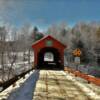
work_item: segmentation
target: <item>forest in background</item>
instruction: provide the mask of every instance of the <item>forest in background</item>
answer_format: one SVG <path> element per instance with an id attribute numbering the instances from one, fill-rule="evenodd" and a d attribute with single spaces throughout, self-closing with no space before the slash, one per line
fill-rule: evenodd
<path id="1" fill-rule="evenodd" d="M 38 27 L 36 26 L 33 27 L 31 24 L 26 24 L 21 27 L 18 29 L 14 28 L 9 25 L 0 26 L 0 71 L 1 79 L 0 81 L 5 81 L 4 75 L 5 76 L 6 74 L 6 79 L 8 79 L 17 74 L 14 73 L 14 68 L 15 70 L 17 69 L 13 67 L 17 67 L 14 65 L 19 62 L 26 62 L 26 60 L 28 64 L 32 64 L 31 55 L 32 57 L 31 52 L 33 52 L 32 47 L 31 49 L 32 44 L 46 35 L 50 34 L 51 35 L 67 46 L 67 47 L 65 50 L 65 55 L 67 61 L 68 59 L 68 62 L 73 63 L 74 59 L 73 61 L 74 56 L 72 54 L 73 50 L 74 50 L 79 47 L 82 52 L 81 59 L 81 63 L 84 64 L 90 64 L 96 66 L 100 66 L 100 24 L 95 22 L 85 23 L 87 22 L 82 22 L 78 23 L 71 28 L 65 23 L 61 22 L 63 23 L 58 24 L 54 24 L 49 27 L 48 28 L 45 32 L 40 32 Z M 18 54 L 21 53 L 20 55 Z M 7 65 L 8 64 L 10 65 Z"/>

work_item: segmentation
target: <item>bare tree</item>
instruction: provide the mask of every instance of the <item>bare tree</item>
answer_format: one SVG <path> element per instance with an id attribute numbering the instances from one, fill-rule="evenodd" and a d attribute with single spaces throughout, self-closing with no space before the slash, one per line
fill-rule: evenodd
<path id="1" fill-rule="evenodd" d="M 16 61 L 17 57 L 17 53 L 15 49 L 17 48 L 14 48 L 14 43 L 12 42 L 8 44 L 10 45 L 8 46 L 9 50 L 7 50 L 7 54 L 9 61 L 9 65 L 8 69 L 9 67 L 8 74 L 8 81 L 14 74 L 15 76 L 14 69 L 13 71 L 14 67 L 13 69 L 14 64 Z"/>
<path id="2" fill-rule="evenodd" d="M 5 71 L 4 69 L 5 65 L 4 66 L 5 61 L 4 63 L 5 58 L 4 55 L 5 57 L 6 47 L 6 40 L 7 32 L 5 27 L 0 27 L 0 43 L 1 41 L 0 46 L 0 54 L 1 62 L 2 76 L 2 81 L 4 81 L 4 77 Z"/>

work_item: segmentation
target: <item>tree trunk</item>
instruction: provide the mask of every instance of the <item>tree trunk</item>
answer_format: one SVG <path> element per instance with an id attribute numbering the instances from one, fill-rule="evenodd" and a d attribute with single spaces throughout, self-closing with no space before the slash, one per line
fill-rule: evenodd
<path id="1" fill-rule="evenodd" d="M 1 55 L 1 60 L 2 72 L 2 80 L 4 83 L 4 73 L 5 75 L 4 66 L 4 52 L 2 50 Z"/>

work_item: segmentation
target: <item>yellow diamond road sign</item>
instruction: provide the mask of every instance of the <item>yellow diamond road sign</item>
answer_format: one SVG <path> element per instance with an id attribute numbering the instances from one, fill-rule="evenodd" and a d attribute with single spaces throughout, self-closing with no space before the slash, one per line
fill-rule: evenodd
<path id="1" fill-rule="evenodd" d="M 73 53 L 74 56 L 80 56 L 81 54 L 81 50 L 78 48 L 74 50 Z"/>

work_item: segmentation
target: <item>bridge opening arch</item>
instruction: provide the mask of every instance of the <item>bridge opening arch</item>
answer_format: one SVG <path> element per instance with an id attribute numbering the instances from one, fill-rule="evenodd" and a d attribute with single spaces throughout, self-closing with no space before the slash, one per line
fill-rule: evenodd
<path id="1" fill-rule="evenodd" d="M 60 70 L 61 64 L 60 53 L 59 52 L 56 48 L 50 47 L 44 47 L 46 48 L 42 48 L 38 54 L 38 68 L 43 69 L 43 68 L 48 69 L 58 69 L 59 68 Z"/>

